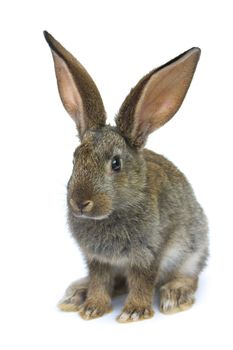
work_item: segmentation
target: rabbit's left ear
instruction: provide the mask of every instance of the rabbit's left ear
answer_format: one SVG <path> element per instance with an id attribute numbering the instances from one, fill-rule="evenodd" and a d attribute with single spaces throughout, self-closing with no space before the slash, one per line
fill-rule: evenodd
<path id="1" fill-rule="evenodd" d="M 116 119 L 116 124 L 118 129 L 132 147 L 140 148 L 144 145 L 149 134 L 160 127 L 173 117 L 181 105 L 189 87 L 200 56 L 200 48 L 192 48 L 166 64 L 154 70 L 144 77 L 139 82 L 131 91 L 122 105 Z"/>

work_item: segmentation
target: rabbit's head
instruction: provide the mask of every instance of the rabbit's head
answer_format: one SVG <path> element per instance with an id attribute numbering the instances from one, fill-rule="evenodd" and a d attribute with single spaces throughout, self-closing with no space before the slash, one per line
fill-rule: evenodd
<path id="1" fill-rule="evenodd" d="M 166 64 L 152 71 L 143 78 L 139 82 L 131 91 L 123 103 L 116 118 L 116 127 L 106 126 L 106 115 L 101 97 L 95 83 L 82 65 L 63 47 L 49 33 L 45 32 L 45 37 L 52 51 L 59 92 L 63 105 L 74 121 L 76 125 L 81 143 L 74 152 L 74 161 L 73 171 L 68 184 L 68 205 L 74 216 L 81 218 L 103 219 L 107 217 L 114 211 L 136 206 L 145 198 L 148 175 L 144 158 L 143 148 L 149 134 L 167 122 L 174 115 L 181 105 L 192 79 L 200 54 L 200 49 L 192 48 Z"/>

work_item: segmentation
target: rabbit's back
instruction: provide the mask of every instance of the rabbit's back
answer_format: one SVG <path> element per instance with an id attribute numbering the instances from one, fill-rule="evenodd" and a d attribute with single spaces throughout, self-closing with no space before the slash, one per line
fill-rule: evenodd
<path id="1" fill-rule="evenodd" d="M 159 211 L 160 221 L 161 226 L 172 224 L 175 226 L 181 224 L 189 226 L 196 224 L 200 227 L 206 228 L 206 218 L 202 209 L 197 201 L 192 188 L 190 184 L 182 172 L 170 161 L 163 156 L 146 149 L 144 149 L 144 158 L 146 162 L 147 172 L 147 189 L 150 200 L 153 202 L 153 198 L 157 198 L 157 207 Z"/>
<path id="2" fill-rule="evenodd" d="M 165 277 L 166 273 L 175 272 L 182 274 L 197 274 L 202 270 L 205 265 L 208 254 L 208 227 L 207 220 L 202 208 L 197 201 L 191 186 L 181 171 L 172 163 L 164 157 L 149 150 L 145 149 L 144 156 L 147 166 L 149 199 L 155 197 L 155 192 L 158 201 L 157 206 L 159 213 L 159 223 L 157 230 L 163 238 L 163 244 L 160 253 L 160 264 L 159 274 L 161 278 Z"/>

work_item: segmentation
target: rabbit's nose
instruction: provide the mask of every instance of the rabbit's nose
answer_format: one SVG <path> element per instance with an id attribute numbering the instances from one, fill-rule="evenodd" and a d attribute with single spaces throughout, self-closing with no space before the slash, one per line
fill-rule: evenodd
<path id="1" fill-rule="evenodd" d="M 90 212 L 92 209 L 94 204 L 93 201 L 89 200 L 84 201 L 80 202 L 78 201 L 76 202 L 72 199 L 70 199 L 70 204 L 73 210 L 77 210 L 77 209 L 81 211 L 82 213 L 85 212 Z"/>

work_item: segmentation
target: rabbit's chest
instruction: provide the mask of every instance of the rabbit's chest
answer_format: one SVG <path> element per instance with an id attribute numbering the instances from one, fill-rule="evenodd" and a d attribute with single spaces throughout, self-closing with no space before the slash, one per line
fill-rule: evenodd
<path id="1" fill-rule="evenodd" d="M 137 232 L 129 230 L 126 226 L 121 225 L 117 226 L 115 225 L 104 227 L 99 226 L 98 230 L 94 225 L 87 230 L 87 227 L 80 227 L 77 231 L 76 237 L 80 246 L 87 257 L 93 259 L 99 260 L 99 261 L 122 266 L 134 263 L 145 263 L 153 259 L 153 252 L 151 251 L 150 244 L 141 229 L 141 234 L 137 234 Z"/>
<path id="2" fill-rule="evenodd" d="M 87 242 L 86 239 L 83 245 L 81 244 L 84 251 L 89 257 L 97 259 L 104 262 L 110 262 L 116 264 L 125 264 L 131 258 L 133 247 L 132 242 L 121 234 L 106 233 L 106 231 L 104 235 L 96 235 L 93 231 L 93 239 Z"/>

